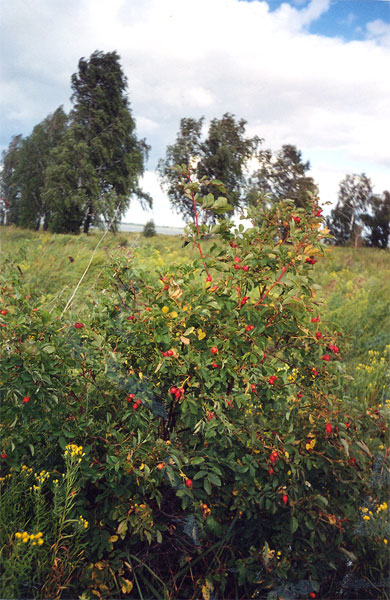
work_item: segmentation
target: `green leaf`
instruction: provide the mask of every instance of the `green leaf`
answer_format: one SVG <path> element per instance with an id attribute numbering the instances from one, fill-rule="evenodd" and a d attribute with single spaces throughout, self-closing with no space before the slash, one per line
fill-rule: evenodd
<path id="1" fill-rule="evenodd" d="M 221 478 L 220 480 L 219 476 L 214 473 L 210 472 L 208 476 L 208 478 L 210 481 L 210 482 L 219 487 L 222 485 Z"/>
<path id="2" fill-rule="evenodd" d="M 292 517 L 290 521 L 290 529 L 291 533 L 293 533 L 297 530 L 299 525 L 298 520 L 294 517 Z"/>

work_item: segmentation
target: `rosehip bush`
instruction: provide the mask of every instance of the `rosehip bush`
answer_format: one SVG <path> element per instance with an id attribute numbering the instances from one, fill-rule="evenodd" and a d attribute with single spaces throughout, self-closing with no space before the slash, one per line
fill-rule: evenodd
<path id="1" fill-rule="evenodd" d="M 217 597 L 234 598 L 265 594 L 282 586 L 306 582 L 305 593 L 328 597 L 338 589 L 352 555 L 356 572 L 376 578 L 385 565 L 374 554 L 368 562 L 363 540 L 356 536 L 356 524 L 369 487 L 373 454 L 384 440 L 383 420 L 367 420 L 364 410 L 343 401 L 342 343 L 337 333 L 321 321 L 321 310 L 310 273 L 324 253 L 321 215 L 315 197 L 301 210 L 288 201 L 269 204 L 262 198 L 247 211 L 252 227 L 237 226 L 222 217 L 216 226 L 197 225 L 201 210 L 227 213 L 226 198 L 199 197 L 199 184 L 183 176 L 183 192 L 194 202 L 194 224 L 188 227 L 186 240 L 199 250 L 199 258 L 190 263 L 167 266 L 159 272 L 151 272 L 126 249 L 117 250 L 104 291 L 91 298 L 90 313 L 66 319 L 31 313 L 11 289 L 3 288 L 2 300 L 13 317 L 1 332 L 12 368 L 2 368 L 1 377 L 8 429 L 3 448 L 7 464 L 16 468 L 32 444 L 36 461 L 43 465 L 61 460 L 59 447 L 72 438 L 85 448 L 86 458 L 80 474 L 84 496 L 79 503 L 91 526 L 89 563 L 79 579 L 98 594 L 107 595 L 115 588 L 116 577 L 102 577 L 106 570 L 127 577 L 137 594 L 183 598 L 214 592 Z M 25 364 L 21 348 L 34 346 L 34 358 Z M 23 397 L 30 397 L 30 402 L 23 407 Z"/>

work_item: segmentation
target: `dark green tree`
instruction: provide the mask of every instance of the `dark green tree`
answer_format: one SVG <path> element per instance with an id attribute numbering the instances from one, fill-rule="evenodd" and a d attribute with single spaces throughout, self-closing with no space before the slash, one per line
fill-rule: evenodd
<path id="1" fill-rule="evenodd" d="M 307 206 L 310 197 L 309 194 L 316 194 L 317 188 L 313 179 L 306 174 L 310 169 L 310 162 L 303 162 L 301 152 L 293 145 L 283 145 L 281 149 L 275 153 L 268 149 L 260 151 L 257 158 L 260 166 L 251 178 L 251 198 L 256 196 L 260 191 L 271 196 L 275 200 L 280 200 L 289 199 L 294 201 L 296 206 L 302 208 Z"/>
<path id="2" fill-rule="evenodd" d="M 364 173 L 360 175 L 355 174 L 346 176 L 340 183 L 338 197 L 338 201 L 327 220 L 327 225 L 334 238 L 335 245 L 346 245 L 350 243 L 357 245 L 362 233 L 366 218 L 368 213 L 367 212 L 373 193 L 370 179 Z"/>
<path id="3" fill-rule="evenodd" d="M 199 181 L 205 176 L 209 181 L 218 180 L 224 184 L 228 201 L 234 210 L 246 203 L 246 167 L 249 161 L 255 154 L 261 140 L 257 137 L 249 138 L 245 137 L 245 131 L 246 121 L 242 119 L 237 121 L 233 114 L 227 113 L 220 119 L 213 119 L 209 125 L 207 137 L 203 138 L 202 133 L 204 118 L 199 119 L 183 118 L 180 123 L 180 128 L 175 143 L 167 148 L 165 159 L 160 160 L 157 168 L 161 181 L 162 187 L 169 197 L 171 205 L 176 211 L 182 214 L 184 219 L 188 221 L 193 219 L 193 209 L 192 200 L 183 193 L 183 186 L 179 185 L 181 176 L 172 168 L 176 165 L 184 165 Z M 207 191 L 218 194 L 218 189 L 211 185 Z M 205 218 L 213 221 L 214 215 L 206 212 Z"/>
<path id="4" fill-rule="evenodd" d="M 390 192 L 385 190 L 381 196 L 375 195 L 371 197 L 370 204 L 370 212 L 362 217 L 366 232 L 365 233 L 365 241 L 368 246 L 385 249 L 388 247 L 390 236 Z"/>
<path id="5" fill-rule="evenodd" d="M 4 220 L 8 224 L 18 224 L 19 203 L 21 194 L 20 184 L 17 177 L 18 167 L 20 160 L 20 151 L 23 140 L 22 135 L 15 135 L 12 139 L 7 150 L 2 152 L 2 166 L 0 172 L 0 196 L 2 199 L 2 205 L 4 213 Z"/>
<path id="6" fill-rule="evenodd" d="M 19 154 L 20 158 L 16 175 L 20 188 L 20 196 L 18 218 L 17 224 L 22 227 L 35 229 L 39 229 L 41 221 L 43 220 L 43 228 L 47 230 L 50 217 L 51 208 L 44 195 L 45 179 L 45 173 L 52 159 L 52 150 L 61 144 L 67 127 L 68 117 L 61 106 L 56 111 L 34 127 L 32 134 L 22 142 Z"/>
<path id="7" fill-rule="evenodd" d="M 106 53 L 95 51 L 88 60 L 81 58 L 78 65 L 78 72 L 72 75 L 71 81 L 73 108 L 71 115 L 72 124 L 77 126 L 74 130 L 75 145 L 84 143 L 89 150 L 89 162 L 98 179 L 98 186 L 83 179 L 82 184 L 85 202 L 82 208 L 84 212 L 84 232 L 88 233 L 90 226 L 102 219 L 107 223 L 117 224 L 129 205 L 131 196 L 135 196 L 151 207 L 152 199 L 140 189 L 138 182 L 143 172 L 149 148 L 144 140 L 138 140 L 135 131 L 135 123 L 126 93 L 127 81 L 119 62 L 120 57 L 115 51 Z"/>
<path id="8" fill-rule="evenodd" d="M 64 137 L 62 144 L 53 149 L 50 158 L 50 163 L 45 172 L 45 185 L 44 196 L 46 205 L 50 207 L 49 228 L 52 233 L 71 233 L 78 234 L 85 217 L 85 207 L 88 203 L 90 197 L 99 197 L 99 183 L 98 176 L 90 160 L 90 153 L 87 143 L 79 138 L 82 137 L 75 132 L 78 126 L 72 125 L 68 129 Z"/>

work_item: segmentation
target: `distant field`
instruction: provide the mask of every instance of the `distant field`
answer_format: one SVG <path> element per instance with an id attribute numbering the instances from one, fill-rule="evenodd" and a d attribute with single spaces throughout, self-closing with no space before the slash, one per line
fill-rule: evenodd
<path id="1" fill-rule="evenodd" d="M 324 259 L 315 264 L 313 273 L 319 288 L 317 296 L 325 302 L 324 314 L 344 332 L 350 342 L 349 357 L 355 361 L 371 350 L 382 352 L 390 342 L 390 251 L 365 248 L 329 248 Z M 6 267 L 21 273 L 27 287 L 33 288 L 41 293 L 41 304 L 51 309 L 55 305 L 64 306 L 85 270 L 102 235 L 98 230 L 88 235 L 73 236 L 23 230 L 11 227 L 2 227 L 0 231 L 0 267 Z M 189 245 L 183 248 L 183 236 L 159 235 L 148 239 L 136 232 L 121 232 L 116 235 L 108 233 L 97 250 L 87 273 L 72 304 L 74 312 L 82 312 L 86 297 L 104 285 L 103 270 L 120 246 L 132 251 L 136 259 L 150 269 L 154 269 L 184 261 L 197 256 L 197 250 Z M 207 253 L 207 242 L 204 247 Z"/>

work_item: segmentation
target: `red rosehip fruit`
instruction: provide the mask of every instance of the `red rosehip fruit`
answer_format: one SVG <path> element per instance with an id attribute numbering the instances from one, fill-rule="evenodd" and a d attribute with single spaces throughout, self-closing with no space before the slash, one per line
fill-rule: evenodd
<path id="1" fill-rule="evenodd" d="M 248 332 L 252 331 L 254 329 L 254 325 L 247 325 L 245 329 Z"/>
<path id="2" fill-rule="evenodd" d="M 132 394 L 129 394 L 127 398 L 127 402 L 131 402 L 134 398 L 135 397 L 134 394 L 130 393 Z"/>
<path id="3" fill-rule="evenodd" d="M 211 349 L 210 350 L 212 354 L 218 354 L 218 348 L 216 347 L 211 347 Z"/>
<path id="4" fill-rule="evenodd" d="M 8 311 L 4 309 L 5 310 L 0 311 L 0 314 L 5 315 L 6 315 Z"/>
<path id="5" fill-rule="evenodd" d="M 237 256 L 234 258 L 234 262 L 237 263 L 241 263 L 241 258 Z"/>
<path id="6" fill-rule="evenodd" d="M 127 317 L 127 320 L 132 321 L 136 318 L 132 315 L 131 315 Z"/>
<path id="7" fill-rule="evenodd" d="M 243 271 L 248 272 L 249 270 L 249 266 L 245 265 L 242 267 L 242 269 Z"/>
<path id="8" fill-rule="evenodd" d="M 298 216 L 292 216 L 292 218 L 298 225 L 301 221 L 301 218 Z"/>
<path id="9" fill-rule="evenodd" d="M 282 499 L 283 503 L 286 505 L 288 502 L 288 496 L 285 494 L 283 494 Z"/>
<path id="10" fill-rule="evenodd" d="M 327 362 L 331 361 L 330 360 L 330 355 L 328 354 L 326 354 L 322 356 L 322 360 L 326 361 Z"/>
<path id="11" fill-rule="evenodd" d="M 84 327 L 84 324 L 77 322 L 75 324 L 74 322 L 74 326 L 76 329 L 80 329 Z"/>
<path id="12" fill-rule="evenodd" d="M 4 451 L 1 455 L 1 459 L 5 460 L 7 457 L 7 455 Z"/>
<path id="13" fill-rule="evenodd" d="M 211 282 L 212 280 L 211 274 L 210 276 L 209 274 L 206 278 L 206 282 Z"/>
<path id="14" fill-rule="evenodd" d="M 321 339 L 322 337 L 322 333 L 318 331 L 315 335 L 316 339 Z"/>
<path id="15" fill-rule="evenodd" d="M 26 405 L 30 400 L 30 397 L 24 397 L 23 400 L 23 401 Z"/>
<path id="16" fill-rule="evenodd" d="M 164 288 L 164 290 L 169 290 L 169 285 L 165 285 Z"/>
<path id="17" fill-rule="evenodd" d="M 173 356 L 174 353 L 173 350 L 168 350 L 166 353 L 166 355 L 170 357 Z"/>
<path id="18" fill-rule="evenodd" d="M 268 380 L 268 382 L 270 385 L 274 385 L 276 380 L 277 380 L 277 376 L 276 375 L 272 375 Z"/>
<path id="19" fill-rule="evenodd" d="M 185 482 L 186 486 L 190 489 L 192 489 L 192 480 L 188 478 L 187 478 Z"/>
<path id="20" fill-rule="evenodd" d="M 333 430 L 332 425 L 329 423 L 327 423 L 325 429 L 327 434 L 331 434 Z"/>
<path id="21" fill-rule="evenodd" d="M 172 395 L 176 393 L 177 392 L 177 388 L 173 386 L 173 387 L 170 388 L 170 392 Z"/>
<path id="22" fill-rule="evenodd" d="M 233 268 L 236 270 L 240 270 L 241 268 L 238 264 L 234 264 Z"/>

